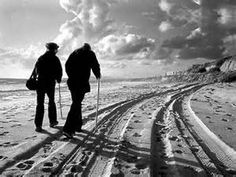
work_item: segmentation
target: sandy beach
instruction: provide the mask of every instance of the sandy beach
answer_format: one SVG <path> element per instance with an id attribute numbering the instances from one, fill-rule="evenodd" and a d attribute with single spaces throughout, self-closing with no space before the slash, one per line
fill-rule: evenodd
<path id="1" fill-rule="evenodd" d="M 221 83 L 207 85 L 194 83 L 190 84 L 183 83 L 161 84 L 155 81 L 125 81 L 121 82 L 101 84 L 100 101 L 98 119 L 98 124 L 95 123 L 97 92 L 97 86 L 95 82 L 92 86 L 92 92 L 87 94 L 83 103 L 83 133 L 77 133 L 72 140 L 66 139 L 61 132 L 71 103 L 70 94 L 66 86 L 62 87 L 62 108 L 63 118 L 60 114 L 57 91 L 56 96 L 59 126 L 50 129 L 46 110 L 44 117 L 43 133 L 34 132 L 35 97 L 33 92 L 27 91 L 29 97 L 16 97 L 14 105 L 3 105 L 1 109 L 0 140 L 0 176 L 103 176 L 120 176 L 187 176 L 236 176 L 236 96 L 235 92 L 236 83 L 225 84 Z"/>

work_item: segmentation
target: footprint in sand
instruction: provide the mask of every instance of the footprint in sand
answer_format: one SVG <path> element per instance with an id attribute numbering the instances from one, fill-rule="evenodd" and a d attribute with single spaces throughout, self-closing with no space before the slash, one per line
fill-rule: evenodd
<path id="1" fill-rule="evenodd" d="M 45 165 L 43 166 L 52 167 L 53 167 L 53 163 L 51 162 L 47 162 L 43 164 Z"/>
<path id="2" fill-rule="evenodd" d="M 46 155 L 49 151 L 50 153 L 50 149 L 51 150 L 53 145 L 51 144 L 53 143 L 49 143 L 45 145 L 44 144 L 43 149 L 43 150 Z"/>
<path id="3" fill-rule="evenodd" d="M 106 132 L 106 128 L 101 128 L 99 131 L 102 133 Z"/>
<path id="4" fill-rule="evenodd" d="M 16 120 L 9 120 L 9 124 L 11 122 L 15 123 L 13 122 L 20 122 Z"/>
<path id="5" fill-rule="evenodd" d="M 70 173 L 79 173 L 83 171 L 83 167 L 80 165 L 74 165 L 72 166 L 70 171 L 72 172 Z"/>
<path id="6" fill-rule="evenodd" d="M 0 160 L 4 160 L 8 158 L 8 157 L 0 155 Z"/>
<path id="7" fill-rule="evenodd" d="M 12 128 L 17 127 L 19 127 L 23 125 L 21 124 L 15 124 L 11 126 Z"/>
<path id="8" fill-rule="evenodd" d="M 41 170 L 44 172 L 51 172 L 53 165 L 53 163 L 51 162 L 47 162 L 45 163 L 44 164 L 44 165 Z"/>
<path id="9" fill-rule="evenodd" d="M 200 150 L 198 146 L 192 146 L 194 147 L 190 147 L 190 150 L 194 152 L 198 152 Z"/>
<path id="10" fill-rule="evenodd" d="M 236 107 L 236 104 L 232 103 L 231 105 L 234 107 Z"/>
<path id="11" fill-rule="evenodd" d="M 180 139 L 176 136 L 172 136 L 168 138 L 170 139 L 168 140 L 177 141 Z"/>
<path id="12" fill-rule="evenodd" d="M 226 116 L 230 117 L 234 116 L 232 114 L 228 113 L 227 112 Z"/>
<path id="13" fill-rule="evenodd" d="M 32 160 L 29 160 L 22 162 L 16 165 L 18 166 L 15 166 L 21 170 L 27 170 L 31 168 L 34 163 L 34 161 Z"/>
<path id="14" fill-rule="evenodd" d="M 175 153 L 182 154 L 184 152 L 181 150 L 174 150 L 173 152 Z"/>
<path id="15" fill-rule="evenodd" d="M 132 130 L 134 128 L 129 126 L 127 128 L 128 130 Z"/>
<path id="16" fill-rule="evenodd" d="M 180 144 L 176 145 L 181 148 L 184 146 Z"/>
<path id="17" fill-rule="evenodd" d="M 0 147 L 5 147 L 3 148 L 15 146 L 19 144 L 20 143 L 16 143 L 6 142 L 2 144 L 0 144 Z"/>
<path id="18" fill-rule="evenodd" d="M 134 133 L 133 136 L 136 137 L 141 137 L 143 135 L 137 134 L 139 133 Z"/>
<path id="19" fill-rule="evenodd" d="M 233 130 L 233 128 L 229 127 L 227 127 L 227 130 Z"/>
<path id="20" fill-rule="evenodd" d="M 0 136 L 4 136 L 10 132 L 4 131 L 6 132 L 2 132 L 1 131 Z"/>
<path id="21" fill-rule="evenodd" d="M 34 136 L 24 138 L 26 139 L 24 140 L 32 139 L 37 137 L 35 134 Z"/>
<path id="22" fill-rule="evenodd" d="M 185 139 L 189 140 L 193 139 L 191 137 L 187 135 L 185 135 L 181 136 Z"/>
<path id="23" fill-rule="evenodd" d="M 215 110 L 216 113 L 221 112 L 223 111 L 216 109 Z"/>
<path id="24" fill-rule="evenodd" d="M 225 122 L 228 122 L 230 120 L 223 118 L 221 120 Z"/>

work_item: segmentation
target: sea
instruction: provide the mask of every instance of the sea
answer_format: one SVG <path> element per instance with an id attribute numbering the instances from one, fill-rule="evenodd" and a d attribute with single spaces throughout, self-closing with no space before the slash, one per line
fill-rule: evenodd
<path id="1" fill-rule="evenodd" d="M 28 88 L 24 85 L 26 84 L 26 79 L 13 79 L 4 78 L 0 79 L 0 112 L 3 111 L 7 111 L 13 107 L 19 107 L 27 103 L 34 105 L 36 104 L 36 91 L 32 91 L 27 89 Z M 61 90 L 62 94 L 66 93 L 69 94 L 69 91 L 67 87 L 66 80 L 63 80 L 60 84 L 60 92 Z M 55 99 L 57 102 L 59 95 L 59 86 L 57 83 L 56 86 L 55 95 Z M 96 84 L 94 80 L 91 83 L 92 87 L 95 87 Z M 47 101 L 47 97 L 45 97 L 45 101 Z"/>
<path id="2" fill-rule="evenodd" d="M 31 112 L 32 115 L 35 114 L 36 102 L 36 91 L 31 91 L 27 89 L 25 85 L 27 79 L 15 79 L 1 78 L 0 81 L 0 121 L 4 121 L 5 118 L 10 117 L 15 117 L 19 114 L 27 113 Z M 119 97 L 124 97 L 126 97 L 125 93 L 120 93 L 123 91 L 119 88 L 125 88 L 130 82 L 129 80 L 115 79 L 105 79 L 101 81 L 100 87 L 100 94 L 101 104 L 108 104 L 113 101 L 123 99 Z M 71 103 L 71 96 L 66 83 L 66 79 L 62 79 L 64 80 L 60 83 L 60 93 L 61 97 L 59 97 L 59 85 L 56 83 L 55 98 L 55 102 L 58 108 L 59 101 L 64 108 L 69 108 Z M 87 94 L 83 102 L 84 110 L 93 109 L 95 108 L 98 91 L 98 82 L 93 78 L 90 82 L 91 88 L 91 92 Z M 48 101 L 47 95 L 45 98 L 45 105 Z M 127 91 L 132 93 L 132 90 Z M 47 109 L 46 105 L 44 109 Z"/>

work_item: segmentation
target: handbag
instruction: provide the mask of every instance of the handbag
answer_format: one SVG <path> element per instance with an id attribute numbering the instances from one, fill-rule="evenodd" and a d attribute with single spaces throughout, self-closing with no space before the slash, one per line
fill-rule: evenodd
<path id="1" fill-rule="evenodd" d="M 38 86 L 38 81 L 36 77 L 35 67 L 30 77 L 26 82 L 26 87 L 30 90 L 37 90 Z"/>

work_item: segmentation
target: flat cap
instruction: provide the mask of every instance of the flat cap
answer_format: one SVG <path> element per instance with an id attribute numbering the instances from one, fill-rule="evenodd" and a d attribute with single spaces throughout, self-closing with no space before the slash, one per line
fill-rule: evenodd
<path id="1" fill-rule="evenodd" d="M 59 47 L 56 43 L 52 42 L 48 42 L 50 43 L 46 43 L 46 45 L 45 45 L 48 50 L 54 50 L 59 48 Z"/>

